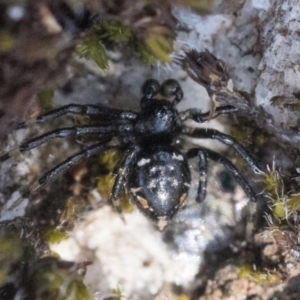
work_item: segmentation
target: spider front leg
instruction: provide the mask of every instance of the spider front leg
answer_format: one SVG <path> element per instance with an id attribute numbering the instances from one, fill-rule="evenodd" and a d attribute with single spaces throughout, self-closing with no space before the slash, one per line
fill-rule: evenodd
<path id="1" fill-rule="evenodd" d="M 111 108 L 99 105 L 86 105 L 74 104 L 70 104 L 50 111 L 42 115 L 41 115 L 36 118 L 30 119 L 19 124 L 16 129 L 20 129 L 25 128 L 33 124 L 40 124 L 64 115 L 76 115 L 78 114 L 90 116 L 98 116 L 105 117 L 111 119 L 119 119 L 130 120 L 135 119 L 137 115 L 135 112 L 116 109 Z"/>
<path id="2" fill-rule="evenodd" d="M 211 112 L 202 113 L 198 110 L 194 109 L 189 109 L 180 113 L 180 117 L 182 121 L 184 121 L 188 119 L 192 119 L 194 121 L 199 123 L 203 123 L 211 119 L 213 119 L 219 116 L 219 115 L 228 114 L 234 113 L 238 111 L 238 108 L 235 107 L 230 105 L 225 105 L 227 106 L 223 106 L 217 107 L 214 111 L 212 115 L 211 116 Z"/>
<path id="3" fill-rule="evenodd" d="M 5 161 L 17 153 L 18 151 L 22 153 L 23 152 L 28 151 L 39 146 L 56 138 L 64 138 L 70 136 L 77 136 L 75 137 L 91 134 L 98 134 L 105 137 L 110 135 L 119 134 L 132 131 L 132 125 L 129 123 L 121 124 L 123 123 L 117 123 L 113 125 L 88 125 L 69 127 L 56 129 L 52 131 L 46 133 L 29 140 L 21 144 L 18 149 L 15 149 L 7 153 L 0 157 L 0 163 Z"/>
<path id="4" fill-rule="evenodd" d="M 256 202 L 256 196 L 251 187 L 235 166 L 227 159 L 218 153 L 211 150 L 199 147 L 200 148 L 194 148 L 189 150 L 186 154 L 188 158 L 192 158 L 198 156 L 198 157 L 202 155 L 201 153 L 205 153 L 205 155 L 209 158 L 224 165 L 227 170 L 232 174 L 243 189 L 246 194 L 250 199 L 252 202 Z M 200 195 L 202 192 L 202 196 L 206 190 L 206 179 L 207 175 L 205 173 L 205 182 L 204 180 L 201 184 L 201 169 L 200 172 L 200 183 L 198 189 L 198 194 L 197 198 L 199 197 L 200 199 Z"/>
<path id="5" fill-rule="evenodd" d="M 239 154 L 242 158 L 250 167 L 253 171 L 254 173 L 258 174 L 262 174 L 263 172 L 259 167 L 255 161 L 251 158 L 250 154 L 248 154 L 247 150 L 242 146 L 232 137 L 219 131 L 214 129 L 200 128 L 194 128 L 186 126 L 183 126 L 182 131 L 182 133 L 186 135 L 194 138 L 205 139 L 214 139 L 218 140 L 224 144 L 233 147 Z"/>
<path id="6" fill-rule="evenodd" d="M 121 213 L 122 211 L 119 200 L 119 196 L 123 188 L 126 181 L 126 176 L 130 170 L 137 154 L 140 149 L 138 146 L 133 146 L 133 147 L 129 149 L 119 169 L 113 186 L 112 191 L 109 198 L 109 202 L 113 204 L 113 205 L 116 209 L 118 213 Z"/>

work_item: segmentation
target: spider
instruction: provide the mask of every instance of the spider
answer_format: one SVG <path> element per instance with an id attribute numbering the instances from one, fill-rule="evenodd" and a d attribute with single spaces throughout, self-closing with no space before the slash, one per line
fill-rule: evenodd
<path id="1" fill-rule="evenodd" d="M 115 109 L 100 105 L 84 105 L 70 104 L 43 114 L 36 119 L 23 122 L 16 128 L 24 128 L 33 123 L 40 123 L 65 115 L 79 114 L 97 117 L 98 124 L 59 128 L 29 140 L 20 145 L 18 151 L 22 152 L 30 150 L 55 138 L 63 138 L 69 136 L 83 136 L 91 134 L 97 134 L 99 141 L 67 159 L 44 174 L 31 188 L 31 192 L 50 182 L 71 166 L 83 160 L 112 148 L 120 148 L 125 149 L 124 158 L 118 167 L 113 187 L 109 199 L 113 204 L 117 211 L 121 213 L 121 208 L 118 198 L 121 192 L 125 191 L 131 198 L 137 207 L 157 225 L 160 230 L 164 228 L 184 203 L 187 196 L 191 181 L 188 159 L 197 158 L 198 164 L 199 180 L 196 201 L 201 202 L 205 199 L 206 195 L 208 167 L 208 158 L 221 163 L 233 175 L 251 201 L 255 201 L 256 197 L 251 187 L 235 166 L 226 158 L 214 151 L 198 146 L 182 153 L 176 145 L 176 140 L 181 136 L 188 136 L 201 139 L 215 139 L 234 148 L 255 173 L 261 173 L 260 168 L 243 147 L 233 138 L 214 129 L 189 127 L 185 124 L 185 120 L 191 119 L 199 123 L 205 122 L 220 115 L 236 112 L 237 108 L 229 105 L 217 107 L 213 113 L 203 113 L 199 110 L 191 109 L 181 112 L 176 109 L 176 105 L 183 99 L 183 92 L 178 82 L 173 79 L 168 79 L 161 84 L 153 79 L 147 79 L 141 89 L 143 95 L 140 101 L 141 112 Z M 0 157 L 0 161 L 4 161 L 13 155 L 15 151 L 11 151 Z M 159 94 L 164 99 L 156 99 Z"/>

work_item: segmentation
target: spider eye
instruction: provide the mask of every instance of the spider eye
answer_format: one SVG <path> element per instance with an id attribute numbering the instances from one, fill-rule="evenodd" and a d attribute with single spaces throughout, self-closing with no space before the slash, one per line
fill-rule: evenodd
<path id="1" fill-rule="evenodd" d="M 166 97 L 175 96 L 175 101 L 178 102 L 183 98 L 183 92 L 179 84 L 176 80 L 172 79 L 167 79 L 169 80 L 164 81 L 161 87 L 161 91 L 162 96 Z"/>
<path id="2" fill-rule="evenodd" d="M 147 79 L 142 86 L 141 90 L 143 95 L 147 98 L 149 99 L 153 97 L 155 95 L 160 91 L 160 86 L 157 80 L 153 79 Z"/>

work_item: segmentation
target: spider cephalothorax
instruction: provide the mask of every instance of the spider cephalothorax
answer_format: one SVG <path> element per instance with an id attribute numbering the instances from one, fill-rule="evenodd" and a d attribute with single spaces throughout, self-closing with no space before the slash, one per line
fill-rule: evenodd
<path id="1" fill-rule="evenodd" d="M 231 162 L 216 152 L 202 147 L 196 146 L 185 153 L 181 152 L 176 145 L 175 140 L 180 136 L 186 135 L 201 139 L 216 139 L 227 145 L 232 146 L 241 156 L 254 172 L 259 173 L 260 169 L 243 147 L 231 137 L 216 130 L 190 127 L 185 124 L 184 120 L 191 119 L 199 123 L 204 122 L 221 114 L 235 112 L 236 108 L 232 106 L 223 106 L 216 108 L 213 114 L 203 113 L 193 108 L 179 113 L 175 106 L 183 99 L 183 92 L 178 82 L 173 79 L 166 80 L 161 86 L 155 79 L 149 79 L 143 84 L 142 89 L 143 96 L 140 103 L 141 109 L 139 113 L 126 110 L 120 110 L 98 105 L 78 105 L 72 104 L 56 109 L 38 117 L 34 122 L 41 123 L 68 114 L 80 114 L 96 116 L 99 122 L 93 125 L 85 125 L 56 129 L 21 144 L 19 148 L 21 152 L 29 150 L 54 138 L 61 138 L 72 135 L 79 136 L 94 134 L 99 135 L 99 141 L 93 145 L 72 156 L 43 175 L 31 189 L 33 191 L 52 180 L 68 168 L 82 160 L 112 148 L 120 147 L 125 150 L 124 158 L 117 169 L 115 181 L 110 195 L 110 199 L 118 211 L 122 212 L 117 198 L 124 189 L 139 209 L 149 217 L 162 229 L 175 214 L 184 202 L 186 198 L 191 179 L 188 160 L 194 157 L 198 158 L 199 183 L 196 201 L 199 202 L 203 201 L 206 195 L 208 158 L 223 164 L 237 180 L 251 200 L 255 202 L 255 195 L 248 183 Z M 1 162 L 7 160 L 13 153 L 7 153 L 0 158 Z M 25 127 L 33 121 L 21 123 L 18 128 Z M 155 99 L 158 94 L 165 99 Z M 114 144 L 110 143 L 114 138 Z"/>

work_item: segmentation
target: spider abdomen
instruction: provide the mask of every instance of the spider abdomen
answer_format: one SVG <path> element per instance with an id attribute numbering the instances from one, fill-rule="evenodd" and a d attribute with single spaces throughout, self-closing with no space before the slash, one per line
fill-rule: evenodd
<path id="1" fill-rule="evenodd" d="M 143 212 L 158 224 L 162 229 L 175 214 L 183 203 L 187 195 L 190 182 L 190 173 L 188 165 L 184 155 L 174 148 L 170 146 L 169 147 L 153 146 L 146 151 L 142 151 L 138 154 L 137 159 L 129 180 L 129 191 L 133 196 L 134 201 L 141 211 Z"/>

